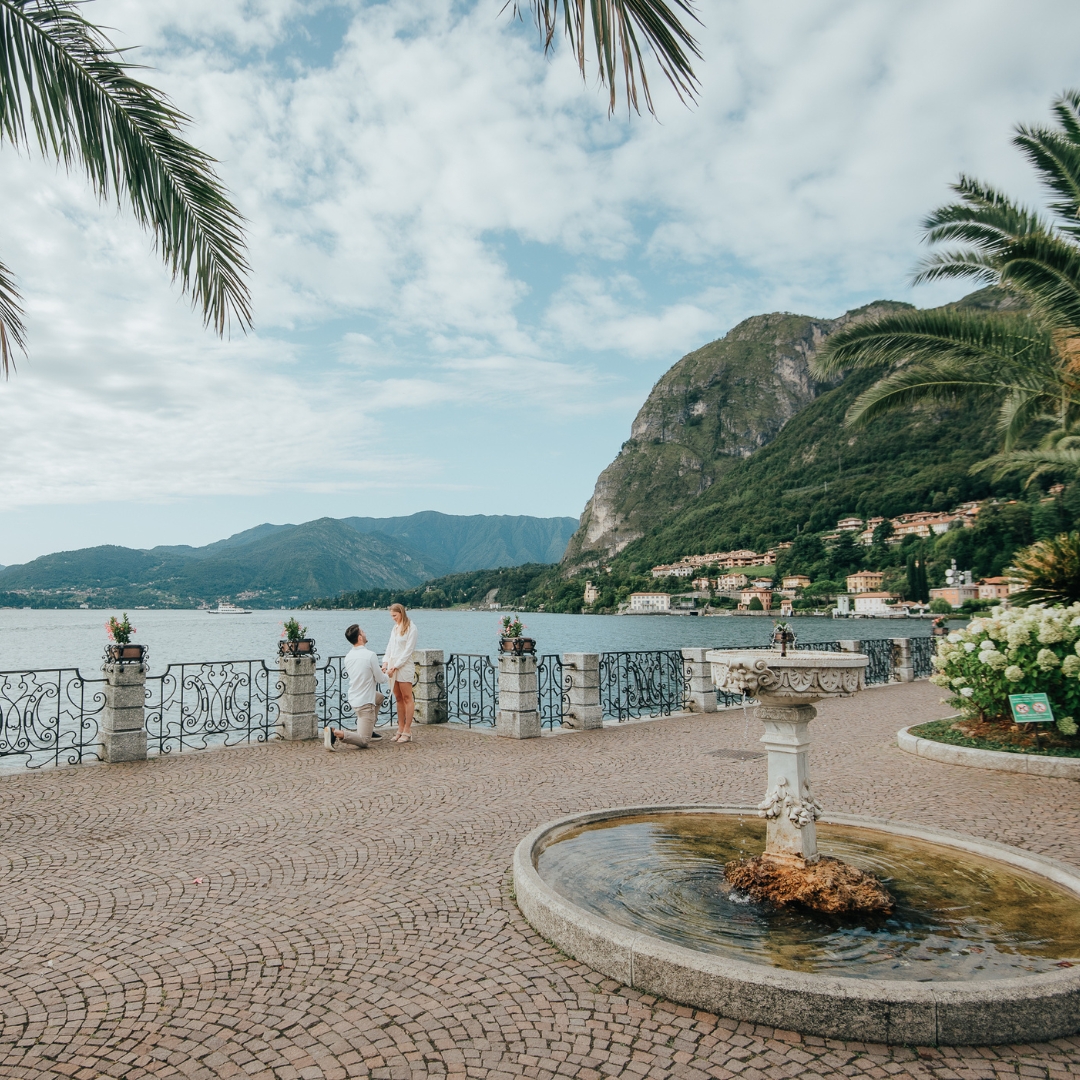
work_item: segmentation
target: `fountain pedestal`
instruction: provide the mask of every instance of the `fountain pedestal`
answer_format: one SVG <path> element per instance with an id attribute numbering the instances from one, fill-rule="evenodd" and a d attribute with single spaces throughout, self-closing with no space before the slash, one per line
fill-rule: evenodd
<path id="1" fill-rule="evenodd" d="M 767 841 L 763 860 L 780 865 L 806 867 L 819 862 L 815 823 L 822 810 L 814 798 L 810 780 L 808 724 L 817 716 L 813 703 L 825 697 L 848 696 L 865 687 L 864 674 L 869 658 L 862 654 L 801 650 L 785 654 L 770 649 L 712 650 L 707 655 L 716 689 L 730 693 L 741 693 L 757 699 L 756 717 L 766 725 L 762 741 L 768 753 L 767 795 L 757 809 L 767 821 Z"/>

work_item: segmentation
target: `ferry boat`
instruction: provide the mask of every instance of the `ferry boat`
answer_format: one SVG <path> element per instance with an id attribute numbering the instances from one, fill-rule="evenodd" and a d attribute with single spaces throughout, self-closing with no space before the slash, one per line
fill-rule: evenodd
<path id="1" fill-rule="evenodd" d="M 229 602 L 220 601 L 217 608 L 210 608 L 204 609 L 210 614 L 230 614 L 234 615 L 249 614 L 254 612 L 250 609 L 243 609 Z"/>

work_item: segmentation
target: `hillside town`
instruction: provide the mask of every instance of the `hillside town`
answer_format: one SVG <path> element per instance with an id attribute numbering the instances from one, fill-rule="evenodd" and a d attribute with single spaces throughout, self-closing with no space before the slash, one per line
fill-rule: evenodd
<path id="1" fill-rule="evenodd" d="M 691 613 L 716 601 L 739 612 L 792 615 L 815 581 L 804 573 L 784 574 L 777 583 L 776 569 L 779 556 L 794 547 L 791 541 L 762 552 L 744 549 L 683 556 L 678 562 L 652 566 L 651 577 L 658 580 L 689 579 L 689 588 L 682 591 L 640 591 L 631 594 L 622 609 L 628 614 Z M 944 586 L 928 589 L 928 600 L 911 599 L 885 587 L 886 572 L 875 569 L 861 569 L 844 577 L 845 589 L 815 596 L 814 611 L 826 606 L 833 617 L 904 617 L 928 615 L 933 611 L 959 610 L 974 603 L 1000 603 L 1021 588 L 1020 583 L 1000 574 L 975 580 L 972 571 L 958 570 L 955 565 L 947 571 Z M 838 520 L 834 529 L 819 537 L 826 550 L 842 542 L 847 534 L 853 543 L 867 549 L 876 544 L 889 548 L 943 535 L 953 529 L 974 529 L 981 508 L 996 501 L 962 503 L 949 512 L 912 512 L 891 518 L 847 516 Z M 595 587 L 587 583 L 586 601 Z M 1050 498 L 1060 493 L 1051 488 Z"/>

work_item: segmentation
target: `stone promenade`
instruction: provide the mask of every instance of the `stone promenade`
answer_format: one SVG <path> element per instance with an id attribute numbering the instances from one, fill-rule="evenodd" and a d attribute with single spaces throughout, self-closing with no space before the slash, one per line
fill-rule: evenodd
<path id="1" fill-rule="evenodd" d="M 458 730 L 420 729 L 414 743 L 330 755 L 314 743 L 262 745 L 131 764 L 75 768 L 0 776 L 0 1077 L 352 1077 L 718 1077 L 1048 1077 L 1080 1075 L 1080 1038 L 1044 1045 L 955 1050 L 839 1043 L 733 1022 L 637 994 L 562 956 L 533 933 L 514 906 L 507 869 L 519 838 L 544 820 L 575 811 L 638 802 L 757 802 L 762 795 L 765 761 L 726 759 L 723 749 L 754 749 L 758 731 L 736 711 L 704 717 L 682 717 L 518 743 Z M 1075 782 L 978 771 L 916 759 L 893 745 L 898 727 L 944 714 L 937 688 L 921 683 L 875 690 L 820 707 L 813 758 L 816 794 L 827 809 L 904 819 L 1024 846 L 1080 865 L 1080 790 Z"/>

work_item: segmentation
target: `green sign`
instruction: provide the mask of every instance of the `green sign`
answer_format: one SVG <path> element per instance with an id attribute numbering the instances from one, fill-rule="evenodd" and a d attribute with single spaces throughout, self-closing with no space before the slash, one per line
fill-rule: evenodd
<path id="1" fill-rule="evenodd" d="M 1046 693 L 1008 695 L 1014 723 L 1051 722 L 1055 719 Z"/>

